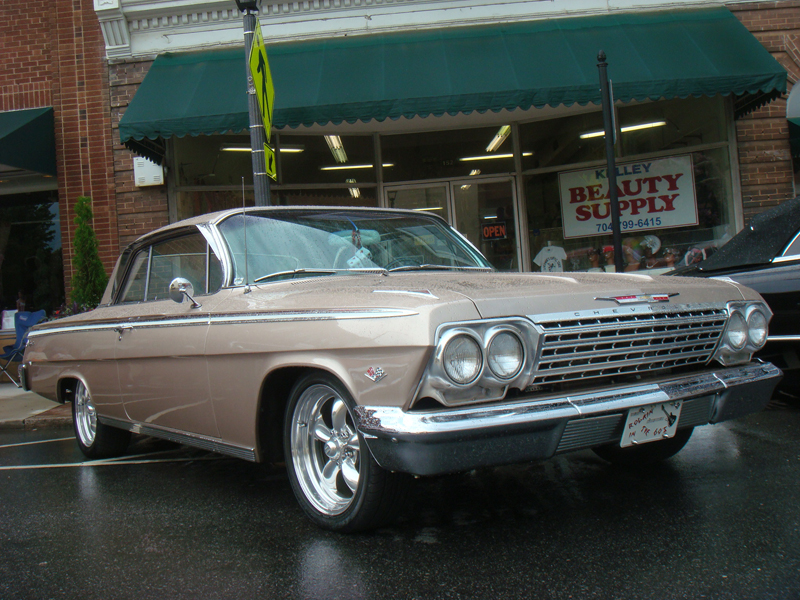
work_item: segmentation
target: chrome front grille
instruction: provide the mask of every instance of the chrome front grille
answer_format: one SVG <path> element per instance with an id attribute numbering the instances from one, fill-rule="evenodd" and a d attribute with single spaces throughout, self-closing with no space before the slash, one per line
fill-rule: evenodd
<path id="1" fill-rule="evenodd" d="M 590 378 L 607 378 L 706 363 L 711 357 L 724 330 L 727 314 L 723 308 L 703 308 L 690 310 L 623 315 L 607 315 L 588 318 L 568 319 L 537 324 L 542 329 L 541 349 L 533 384 L 561 383 Z"/>

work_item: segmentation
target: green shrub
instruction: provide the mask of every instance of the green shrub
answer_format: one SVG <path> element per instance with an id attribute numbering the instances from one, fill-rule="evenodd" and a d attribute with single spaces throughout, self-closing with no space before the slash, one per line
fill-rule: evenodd
<path id="1" fill-rule="evenodd" d="M 93 217 L 90 197 L 80 196 L 76 204 L 74 210 L 76 216 L 74 221 L 77 226 L 74 241 L 74 256 L 73 260 L 74 272 L 72 283 L 71 299 L 75 304 L 93 308 L 99 304 L 108 281 L 108 277 L 99 256 L 97 239 L 92 226 Z"/>

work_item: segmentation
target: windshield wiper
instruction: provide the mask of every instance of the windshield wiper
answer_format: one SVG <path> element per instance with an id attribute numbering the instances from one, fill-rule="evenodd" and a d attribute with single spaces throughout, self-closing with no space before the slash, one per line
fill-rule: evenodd
<path id="1" fill-rule="evenodd" d="M 298 269 L 276 272 L 256 278 L 252 283 L 258 283 L 272 279 L 284 277 L 289 278 L 294 278 L 294 276 L 299 274 L 308 275 L 332 275 L 341 271 L 330 269 L 312 269 L 298 268 Z"/>
<path id="2" fill-rule="evenodd" d="M 281 271 L 262 276 L 254 280 L 253 283 L 259 283 L 273 279 L 282 278 L 292 279 L 297 275 L 305 275 L 310 276 L 344 274 L 386 274 L 386 270 L 378 266 L 373 268 L 341 269 L 312 269 L 300 268 L 292 270 Z"/>
<path id="3" fill-rule="evenodd" d="M 421 264 L 419 265 L 402 265 L 388 270 L 391 272 L 425 270 L 462 270 L 467 271 L 490 272 L 493 270 L 487 267 L 465 266 L 454 266 L 430 264 Z"/>

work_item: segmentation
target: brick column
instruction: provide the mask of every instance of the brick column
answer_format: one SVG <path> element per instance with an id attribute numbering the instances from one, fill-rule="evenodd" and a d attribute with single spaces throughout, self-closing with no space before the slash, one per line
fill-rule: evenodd
<path id="1" fill-rule="evenodd" d="M 744 216 L 747 222 L 755 214 L 795 196 L 793 166 L 790 148 L 785 98 L 780 98 L 736 121 L 736 127 L 739 155 Z M 728 7 L 765 47 L 789 72 L 789 90 L 796 81 L 800 69 L 794 56 L 796 49 L 794 42 L 800 34 L 800 0 L 733 4 Z"/>
<path id="2" fill-rule="evenodd" d="M 94 219 L 94 229 L 98 239 L 101 259 L 109 274 L 119 253 L 108 86 L 104 41 L 92 3 L 79 0 L 55 0 L 44 5 L 55 14 L 55 27 L 51 34 L 53 49 L 53 67 L 56 74 L 53 81 L 53 95 L 56 125 L 56 151 L 58 164 L 59 198 L 64 256 L 65 281 L 68 295 L 72 277 L 73 241 L 75 227 L 73 209 L 77 198 L 82 195 L 91 197 Z"/>
<path id="3" fill-rule="evenodd" d="M 118 225 L 118 232 L 121 248 L 143 234 L 169 223 L 168 199 L 166 185 L 139 188 L 134 185 L 133 162 L 134 155 L 120 143 L 119 122 L 129 104 L 152 64 L 152 60 L 115 62 L 109 65 L 110 98 L 113 138 L 114 167 L 116 182 Z"/>

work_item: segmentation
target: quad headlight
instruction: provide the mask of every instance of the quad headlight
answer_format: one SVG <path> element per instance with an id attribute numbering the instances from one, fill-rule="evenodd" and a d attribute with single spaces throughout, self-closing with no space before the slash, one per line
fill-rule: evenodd
<path id="1" fill-rule="evenodd" d="M 532 322 L 522 318 L 492 319 L 443 324 L 436 332 L 436 343 L 433 355 L 421 387 L 425 392 L 446 404 L 457 404 L 465 402 L 479 402 L 503 397 L 509 386 L 524 386 L 529 379 L 533 366 L 539 334 Z"/>
<path id="2" fill-rule="evenodd" d="M 752 354 L 762 348 L 767 341 L 768 333 L 768 324 L 772 314 L 769 308 L 763 302 L 730 302 L 727 307 L 729 316 L 722 340 L 714 357 L 725 366 L 747 362 L 752 359 Z"/>
<path id="3" fill-rule="evenodd" d="M 751 344 L 758 348 L 762 347 L 766 342 L 768 334 L 768 317 L 757 307 L 751 307 L 747 315 L 748 337 Z"/>
<path id="4" fill-rule="evenodd" d="M 491 338 L 488 346 L 487 359 L 488 365 L 492 373 L 500 380 L 507 380 L 512 378 L 517 375 L 522 367 L 524 358 L 524 348 L 519 338 L 513 333 L 509 331 L 500 331 Z"/>
<path id="5" fill-rule="evenodd" d="M 454 336 L 446 342 L 442 358 L 442 362 L 447 376 L 455 383 L 459 385 L 465 385 L 474 381 L 481 372 L 483 365 L 483 353 L 477 340 L 470 335 L 463 333 Z"/>
<path id="6" fill-rule="evenodd" d="M 725 335 L 727 343 L 735 350 L 741 350 L 746 345 L 748 337 L 747 324 L 744 316 L 738 311 L 733 311 L 729 318 L 728 324 Z"/>

